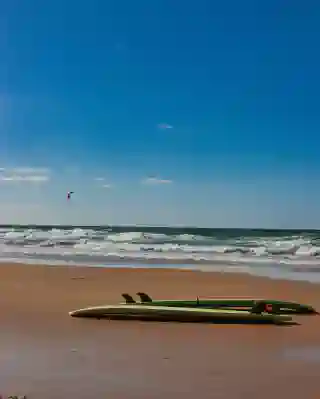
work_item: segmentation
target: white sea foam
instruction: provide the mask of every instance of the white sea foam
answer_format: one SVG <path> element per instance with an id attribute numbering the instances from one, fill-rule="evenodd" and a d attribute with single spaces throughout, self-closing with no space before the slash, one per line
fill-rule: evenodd
<path id="1" fill-rule="evenodd" d="M 87 228 L 7 228 L 1 227 L 0 232 L 0 262 L 6 260 L 57 263 L 79 263 L 94 265 L 104 265 L 121 262 L 142 263 L 173 264 L 177 267 L 189 267 L 205 270 L 242 271 L 274 277 L 297 278 L 316 280 L 320 279 L 320 236 L 307 234 L 286 236 L 282 234 L 271 236 L 267 234 L 255 235 L 251 234 L 245 235 L 228 235 L 217 230 L 212 235 L 190 234 L 174 234 L 168 229 L 166 233 L 160 227 L 158 232 L 142 231 L 128 231 L 122 232 L 109 228 L 101 229 Z"/>

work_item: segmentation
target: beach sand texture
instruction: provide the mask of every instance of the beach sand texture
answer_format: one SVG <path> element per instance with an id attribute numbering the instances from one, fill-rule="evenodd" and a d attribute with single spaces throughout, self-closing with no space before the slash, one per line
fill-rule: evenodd
<path id="1" fill-rule="evenodd" d="M 30 399 L 57 398 L 146 398 L 150 399 L 167 398 L 183 399 L 236 398 L 320 398 L 320 316 L 294 316 L 301 325 L 289 327 L 253 325 L 223 325 L 160 323 L 75 319 L 68 316 L 70 310 L 88 306 L 120 302 L 122 292 L 146 291 L 156 298 L 193 298 L 197 295 L 252 296 L 297 301 L 310 304 L 320 309 L 320 285 L 303 282 L 276 281 L 244 275 L 151 269 L 114 269 L 3 264 L 0 268 L 0 395 L 28 395 Z"/>

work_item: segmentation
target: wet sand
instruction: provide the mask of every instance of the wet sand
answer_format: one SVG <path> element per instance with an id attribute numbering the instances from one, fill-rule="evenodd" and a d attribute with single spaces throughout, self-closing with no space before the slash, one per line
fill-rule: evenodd
<path id="1" fill-rule="evenodd" d="M 295 316 L 300 325 L 290 327 L 254 325 L 225 325 L 158 323 L 75 319 L 68 316 L 68 311 L 85 306 L 119 302 L 121 292 L 146 291 L 156 298 L 191 298 L 197 295 L 237 295 L 265 297 L 310 303 L 320 310 L 320 286 L 312 283 L 277 281 L 244 275 L 151 269 L 107 269 L 76 267 L 14 265 L 0 265 L 0 394 L 27 394 L 31 398 L 86 398 L 157 399 L 258 398 L 316 398 L 320 397 L 320 316 Z"/>

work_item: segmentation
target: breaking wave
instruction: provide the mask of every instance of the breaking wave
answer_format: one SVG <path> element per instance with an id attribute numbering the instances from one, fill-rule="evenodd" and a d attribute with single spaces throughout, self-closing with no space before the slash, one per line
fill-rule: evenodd
<path id="1" fill-rule="evenodd" d="M 315 278 L 316 272 L 320 272 L 320 232 L 309 232 L 249 230 L 197 229 L 187 229 L 135 227 L 100 227 L 84 228 L 62 227 L 61 228 L 32 226 L 28 227 L 7 227 L 0 227 L 0 261 L 27 261 L 47 263 L 54 262 L 60 263 L 71 262 L 80 264 L 99 265 L 114 263 L 128 262 L 162 264 L 175 264 L 175 267 L 189 267 L 205 270 L 210 270 L 219 268 L 223 270 L 237 269 L 262 274 L 264 270 L 268 270 L 268 276 L 271 270 L 292 273 L 303 275 L 311 273 L 313 281 L 320 276 Z"/>

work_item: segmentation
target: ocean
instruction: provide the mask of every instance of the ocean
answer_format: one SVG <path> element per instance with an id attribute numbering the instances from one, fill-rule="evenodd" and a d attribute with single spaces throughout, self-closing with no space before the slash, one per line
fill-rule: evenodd
<path id="1" fill-rule="evenodd" d="M 0 230 L 0 262 L 14 262 L 52 264 L 66 264 L 108 267 L 158 267 L 191 269 L 204 271 L 212 271 L 246 273 L 274 278 L 301 280 L 320 282 L 320 231 L 312 230 L 282 230 L 191 228 L 159 227 L 129 226 L 16 226 L 1 225 Z"/>

